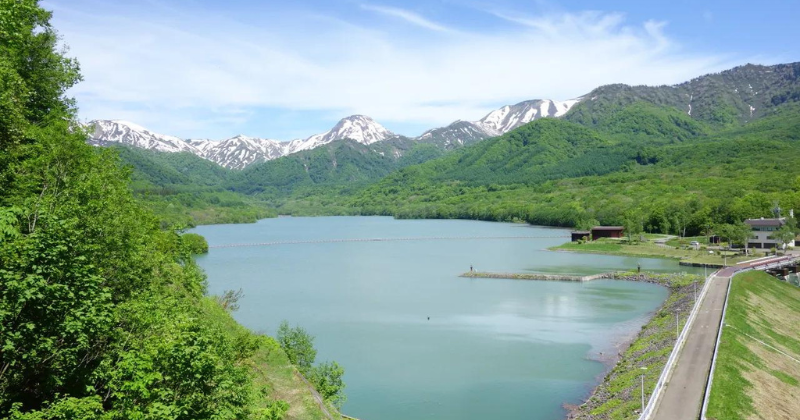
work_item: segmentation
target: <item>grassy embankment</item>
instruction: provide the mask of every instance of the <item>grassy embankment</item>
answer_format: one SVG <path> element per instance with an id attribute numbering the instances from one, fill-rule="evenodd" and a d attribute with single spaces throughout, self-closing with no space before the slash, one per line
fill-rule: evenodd
<path id="1" fill-rule="evenodd" d="M 310 388 L 299 378 L 297 368 L 291 364 L 285 353 L 274 338 L 264 335 L 258 335 L 257 339 L 258 347 L 254 354 L 244 362 L 249 365 L 253 379 L 252 386 L 255 393 L 265 396 L 257 404 L 257 408 L 266 409 L 272 400 L 281 400 L 289 404 L 289 409 L 283 420 L 324 420 L 328 419 L 318 404 Z M 247 329 L 235 321 L 213 298 L 204 298 L 203 304 L 208 319 L 218 324 L 223 331 L 228 331 L 233 336 L 237 336 Z M 326 409 L 335 419 L 338 411 L 333 407 L 327 404 Z"/>
<path id="2" fill-rule="evenodd" d="M 694 301 L 695 281 L 698 291 L 703 284 L 702 276 L 682 274 L 661 274 L 645 273 L 638 275 L 632 272 L 619 274 L 618 278 L 657 283 L 669 287 L 670 295 L 648 323 L 644 325 L 630 346 L 619 355 L 619 360 L 594 390 L 585 403 L 572 409 L 569 418 L 574 419 L 611 420 L 634 419 L 639 416 L 641 405 L 641 387 L 640 376 L 644 373 L 645 401 L 650 398 L 653 389 L 674 346 L 676 338 L 676 311 L 679 315 L 679 324 L 682 329 Z"/>
<path id="3" fill-rule="evenodd" d="M 800 348 L 800 334 L 797 327 L 800 323 L 800 288 L 780 281 L 763 272 L 751 271 L 735 276 L 731 287 L 726 315 L 713 382 L 707 415 L 709 419 L 796 419 L 800 410 Z"/>
<path id="4" fill-rule="evenodd" d="M 683 262 L 698 264 L 707 264 L 711 266 L 722 266 L 726 259 L 722 257 L 727 255 L 727 264 L 729 265 L 753 258 L 753 255 L 747 256 L 739 255 L 734 252 L 726 251 L 715 251 L 711 255 L 707 249 L 696 250 L 667 245 L 662 246 L 651 242 L 636 242 L 630 243 L 626 240 L 610 239 L 597 239 L 599 240 L 584 243 L 570 242 L 551 248 L 551 250 L 626 256 L 637 257 L 677 259 Z"/>

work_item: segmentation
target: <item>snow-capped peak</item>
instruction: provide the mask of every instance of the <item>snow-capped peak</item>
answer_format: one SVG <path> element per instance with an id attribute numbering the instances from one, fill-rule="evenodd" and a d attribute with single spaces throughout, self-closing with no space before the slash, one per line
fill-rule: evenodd
<path id="1" fill-rule="evenodd" d="M 275 159 L 285 155 L 315 148 L 339 140 L 348 139 L 367 145 L 397 136 L 368 116 L 353 115 L 342 119 L 331 130 L 305 138 L 284 142 L 271 139 L 239 135 L 219 141 L 204 139 L 183 140 L 177 137 L 155 133 L 137 124 L 120 120 L 97 120 L 90 123 L 94 128 L 90 142 L 99 145 L 119 143 L 145 149 L 167 152 L 189 152 L 229 168 L 240 169 L 254 163 Z M 416 139 L 437 144 L 445 148 L 457 147 L 502 134 L 538 118 L 564 116 L 581 98 L 566 101 L 538 100 L 525 101 L 514 105 L 505 106 L 488 114 L 478 121 L 457 121 L 449 126 L 429 130 Z"/>
<path id="2" fill-rule="evenodd" d="M 564 101 L 542 100 L 531 100 L 512 105 L 507 105 L 491 112 L 481 119 L 476 121 L 457 121 L 447 126 L 426 131 L 416 140 L 437 144 L 442 147 L 449 149 L 477 142 L 490 137 L 498 136 L 537 119 L 545 117 L 560 117 L 566 114 L 573 106 L 579 102 L 582 98 Z"/>
<path id="3" fill-rule="evenodd" d="M 371 144 L 395 136 L 394 134 L 368 116 L 360 115 L 353 115 L 342 119 L 331 129 L 325 132 L 310 137 L 304 140 L 295 140 L 289 143 L 288 153 L 292 153 L 303 150 L 309 150 L 336 140 L 349 139 L 356 141 L 363 144 Z"/>
<path id="4" fill-rule="evenodd" d="M 119 120 L 95 120 L 87 124 L 93 128 L 92 138 L 97 142 L 116 142 L 141 148 L 166 152 L 189 152 L 197 154 L 198 150 L 192 145 L 177 137 L 155 133 L 148 130 L 136 124 L 130 122 Z"/>
<path id="5" fill-rule="evenodd" d="M 539 118 L 548 117 L 560 117 L 567 113 L 571 107 L 579 102 L 581 98 L 564 101 L 544 100 L 532 100 L 526 101 L 510 106 L 505 106 L 488 114 L 483 118 L 474 123 L 484 128 L 489 133 L 493 135 L 499 135 Z"/>

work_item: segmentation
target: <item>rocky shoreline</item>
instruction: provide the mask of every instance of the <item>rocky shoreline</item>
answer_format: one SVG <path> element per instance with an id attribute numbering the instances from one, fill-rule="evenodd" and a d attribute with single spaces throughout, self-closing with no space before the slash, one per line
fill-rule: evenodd
<path id="1" fill-rule="evenodd" d="M 695 280 L 699 291 L 704 280 L 702 276 L 683 274 L 625 273 L 615 273 L 614 280 L 637 281 L 662 285 L 668 287 L 670 291 L 669 297 L 635 336 L 618 344 L 618 353 L 600 362 L 608 362 L 611 367 L 600 382 L 581 405 L 563 404 L 568 411 L 567 419 L 599 420 L 616 419 L 636 419 L 640 413 L 641 403 L 641 374 L 645 375 L 645 400 L 648 399 L 675 343 L 676 313 L 684 315 L 678 318 L 682 327 L 694 303 Z"/>

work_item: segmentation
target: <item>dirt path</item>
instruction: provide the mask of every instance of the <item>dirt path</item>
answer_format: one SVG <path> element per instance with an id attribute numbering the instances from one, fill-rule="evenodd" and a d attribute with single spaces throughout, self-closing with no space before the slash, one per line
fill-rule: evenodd
<path id="1" fill-rule="evenodd" d="M 328 420 L 334 420 L 334 417 L 330 413 L 326 406 L 322 397 L 316 390 L 312 384 L 299 372 L 295 372 L 295 375 L 304 382 L 313 396 L 323 414 L 325 415 Z"/>

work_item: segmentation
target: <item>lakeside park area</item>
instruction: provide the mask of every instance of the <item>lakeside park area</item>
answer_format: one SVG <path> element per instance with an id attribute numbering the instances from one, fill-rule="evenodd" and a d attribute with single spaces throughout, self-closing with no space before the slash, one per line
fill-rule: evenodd
<path id="1" fill-rule="evenodd" d="M 549 248 L 554 251 L 561 251 L 598 254 L 637 257 L 674 259 L 683 265 L 698 266 L 706 266 L 710 268 L 716 268 L 732 265 L 764 255 L 764 250 L 757 250 L 749 249 L 746 254 L 744 250 L 734 249 L 728 249 L 725 243 L 713 245 L 708 245 L 708 237 L 703 236 L 693 237 L 676 237 L 667 235 L 649 234 L 644 234 L 638 239 L 630 240 L 626 238 L 603 238 L 592 241 L 575 241 Z M 699 245 L 691 245 L 694 241 Z"/>

